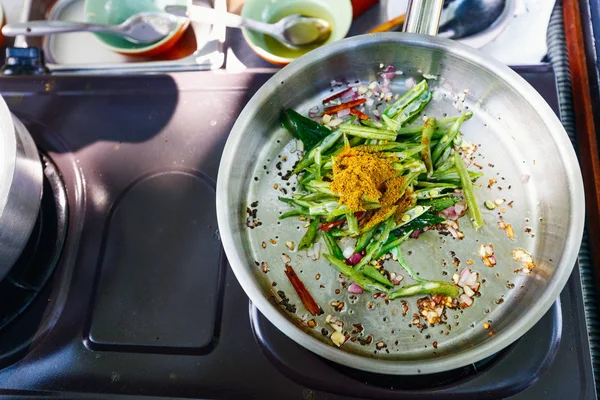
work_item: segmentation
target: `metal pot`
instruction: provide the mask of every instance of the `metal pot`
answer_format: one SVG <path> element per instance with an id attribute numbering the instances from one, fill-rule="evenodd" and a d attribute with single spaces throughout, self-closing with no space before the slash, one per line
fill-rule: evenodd
<path id="1" fill-rule="evenodd" d="M 5 277 L 19 257 L 30 236 L 38 215 L 43 184 L 43 172 L 37 149 L 33 140 L 24 125 L 15 117 L 10 112 L 4 100 L 0 97 L 0 281 Z"/>
<path id="2" fill-rule="evenodd" d="M 582 178 L 574 150 L 558 118 L 540 95 L 510 68 L 471 48 L 447 39 L 416 33 L 381 33 L 350 38 L 313 51 L 282 69 L 258 91 L 243 110 L 232 130 L 223 153 L 217 182 L 217 214 L 222 243 L 233 271 L 252 302 L 280 330 L 302 346 L 328 359 L 350 367 L 380 373 L 404 375 L 431 373 L 454 369 L 483 359 L 498 352 L 519 338 L 545 314 L 559 295 L 572 271 L 581 241 L 585 214 Z M 426 74 L 439 76 L 440 89 L 450 84 L 454 91 L 469 90 L 465 104 L 473 108 L 474 117 L 461 128 L 466 139 L 481 145 L 480 150 L 494 166 L 482 166 L 486 180 L 500 172 L 505 190 L 500 194 L 514 200 L 514 207 L 505 214 L 517 234 L 517 241 L 510 242 L 505 232 L 497 228 L 497 213 L 486 213 L 486 226 L 477 233 L 464 223 L 465 239 L 443 244 L 435 234 L 423 235 L 413 242 L 411 264 L 418 265 L 422 275 L 444 279 L 440 273 L 440 261 L 451 250 L 480 264 L 472 266 L 486 279 L 485 289 L 472 308 L 466 308 L 449 336 L 439 335 L 439 329 L 429 329 L 432 339 L 408 327 L 414 307 L 404 320 L 397 304 L 382 305 L 371 310 L 359 301 L 351 314 L 337 315 L 348 322 L 369 321 L 373 341 L 386 340 L 389 352 L 373 353 L 374 348 L 351 342 L 337 349 L 318 329 L 309 329 L 302 317 L 306 312 L 299 301 L 293 301 L 300 308 L 295 314 L 286 312 L 277 302 L 277 290 L 284 290 L 291 299 L 295 294 L 285 274 L 281 254 L 283 250 L 293 256 L 292 263 L 307 288 L 319 304 L 325 307 L 338 296 L 331 289 L 339 286 L 336 273 L 322 258 L 318 263 L 287 251 L 282 244 L 287 240 L 298 240 L 302 233 L 294 224 L 278 224 L 279 194 L 273 187 L 279 181 L 273 166 L 292 137 L 278 123 L 283 109 L 292 108 L 304 114 L 328 95 L 330 80 L 375 80 L 381 63 L 401 69 L 405 75 L 420 79 Z M 413 2 L 405 24 L 410 31 L 436 34 L 437 22 L 423 16 L 439 16 L 442 0 Z M 513 273 L 517 264 L 512 257 L 512 250 L 519 247 L 529 250 L 538 265 L 530 275 Z M 484 267 L 476 253 L 481 243 L 494 243 L 497 265 L 493 268 Z M 257 200 L 261 226 L 255 229 L 246 228 L 246 207 Z M 451 100 L 443 99 L 427 106 L 428 115 L 456 112 Z M 476 192 L 480 203 L 493 193 L 484 186 Z M 268 275 L 255 265 L 256 261 L 269 263 Z M 328 327 L 324 318 L 311 316 L 320 327 Z M 492 319 L 493 336 L 482 326 Z M 527 226 L 533 229 L 536 237 L 529 237 L 523 232 Z M 269 244 L 276 234 L 278 245 Z M 440 342 L 434 352 L 432 340 Z M 530 177 L 526 184 L 522 176 Z M 495 302 L 502 297 L 502 305 Z"/>

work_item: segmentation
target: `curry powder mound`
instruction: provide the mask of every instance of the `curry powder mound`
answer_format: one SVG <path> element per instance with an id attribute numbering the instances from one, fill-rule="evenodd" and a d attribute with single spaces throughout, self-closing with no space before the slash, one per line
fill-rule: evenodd
<path id="1" fill-rule="evenodd" d="M 340 203 L 345 205 L 352 211 L 365 211 L 365 201 L 377 201 L 382 207 L 367 214 L 369 216 L 362 221 L 363 228 L 367 229 L 381 222 L 388 217 L 395 207 L 394 215 L 398 222 L 405 210 L 411 206 L 414 202 L 411 188 L 407 188 L 404 176 L 398 176 L 391 164 L 398 160 L 393 157 L 387 157 L 378 152 L 374 152 L 358 147 L 346 149 L 335 158 L 333 169 L 333 180 L 330 185 L 331 190 L 340 197 Z"/>
<path id="2" fill-rule="evenodd" d="M 348 148 L 335 157 L 333 168 L 333 180 L 330 185 L 330 189 L 336 194 L 340 196 L 340 203 L 345 205 L 352 211 L 366 211 L 364 201 L 379 201 L 383 196 L 382 190 L 384 182 L 394 177 L 396 173 L 391 164 L 393 162 L 397 160 L 393 157 L 381 157 L 376 153 L 370 153 L 361 151 L 354 148 Z"/>

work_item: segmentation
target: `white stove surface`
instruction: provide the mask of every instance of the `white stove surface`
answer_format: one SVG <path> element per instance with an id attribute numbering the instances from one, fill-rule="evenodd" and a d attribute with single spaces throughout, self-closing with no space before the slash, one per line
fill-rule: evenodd
<path id="1" fill-rule="evenodd" d="M 551 13 L 556 0 L 506 0 L 506 7 L 503 13 L 496 22 L 488 29 L 476 35 L 458 40 L 458 41 L 479 49 L 502 62 L 509 65 L 529 65 L 540 64 L 547 52 L 546 35 Z M 405 13 L 409 0 L 385 0 L 384 5 L 385 12 L 388 20 Z M 450 12 L 452 5 L 442 13 L 442 22 L 444 19 L 444 14 Z"/>

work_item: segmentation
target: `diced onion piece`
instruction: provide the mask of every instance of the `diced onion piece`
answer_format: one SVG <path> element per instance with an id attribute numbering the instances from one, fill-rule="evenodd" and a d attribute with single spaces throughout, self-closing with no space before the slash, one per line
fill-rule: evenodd
<path id="1" fill-rule="evenodd" d="M 353 254 L 347 259 L 348 263 L 349 264 L 353 266 L 357 264 L 362 260 L 363 256 L 360 252 L 357 252 Z"/>
<path id="2" fill-rule="evenodd" d="M 353 253 L 354 255 L 354 248 L 353 248 L 349 246 L 347 247 L 345 247 L 343 251 L 343 254 L 346 259 L 350 258 L 350 255 L 351 257 Z"/>
<path id="3" fill-rule="evenodd" d="M 471 274 L 471 271 L 467 266 L 460 271 L 459 278 L 458 282 L 456 283 L 459 287 L 463 287 L 467 284 L 467 280 L 468 280 Z"/>
<path id="4" fill-rule="evenodd" d="M 343 118 L 349 115 L 350 115 L 350 109 L 348 108 L 341 110 L 336 113 L 338 114 L 336 114 L 338 118 Z"/>
<path id="5" fill-rule="evenodd" d="M 354 294 L 362 294 L 363 292 L 363 288 L 357 284 L 353 282 L 350 285 L 348 288 L 348 292 Z"/>
<path id="6" fill-rule="evenodd" d="M 281 256 L 281 258 L 284 264 L 287 264 L 291 262 L 291 258 L 286 253 L 282 253 Z"/>
<path id="7" fill-rule="evenodd" d="M 461 294 L 459 297 L 459 301 L 461 306 L 465 307 L 469 307 L 470 306 L 473 304 L 473 299 L 465 294 Z"/>
<path id="8" fill-rule="evenodd" d="M 320 110 L 318 106 L 316 106 L 309 109 L 308 114 L 310 118 L 312 118 L 316 117 L 320 114 Z"/>
<path id="9" fill-rule="evenodd" d="M 464 286 L 463 288 L 464 292 L 467 296 L 472 297 L 476 294 L 475 293 L 469 286 Z"/>
<path id="10" fill-rule="evenodd" d="M 333 118 L 327 125 L 330 127 L 336 127 L 345 121 L 341 120 L 343 119 L 337 118 Z"/>
<path id="11" fill-rule="evenodd" d="M 454 283 L 454 284 L 458 285 L 459 279 L 460 278 L 459 274 L 455 273 L 454 275 L 453 273 L 452 279 Z"/>
<path id="12" fill-rule="evenodd" d="M 334 331 L 330 337 L 331 341 L 338 347 L 341 347 L 344 343 L 346 340 L 346 339 L 345 335 L 337 331 Z"/>

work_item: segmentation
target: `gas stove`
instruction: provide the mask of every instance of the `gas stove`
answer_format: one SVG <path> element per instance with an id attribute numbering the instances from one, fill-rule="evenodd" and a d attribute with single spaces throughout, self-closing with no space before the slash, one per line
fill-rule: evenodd
<path id="1" fill-rule="evenodd" d="M 235 118 L 252 95 L 272 75 L 268 72 L 235 74 L 218 71 L 139 76 L 97 76 L 27 77 L 1 80 L 0 90 L 11 110 L 31 132 L 46 164 L 46 183 L 39 232 L 24 255 L 23 268 L 16 268 L 2 288 L 14 285 L 15 294 L 0 306 L 0 395 L 9 398 L 119 398 L 161 396 L 171 398 L 296 398 L 300 399 L 387 398 L 439 399 L 454 396 L 461 399 L 494 398 L 537 399 L 596 399 L 578 265 L 556 304 L 534 328 L 504 351 L 482 362 L 442 374 L 402 377 L 369 374 L 339 366 L 301 348 L 272 326 L 250 303 L 232 273 L 220 245 L 215 210 L 215 184 L 221 152 Z M 548 65 L 516 69 L 557 109 L 557 100 L 553 70 Z"/>

